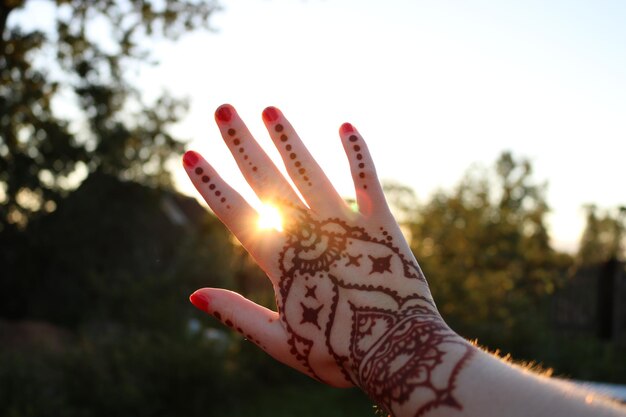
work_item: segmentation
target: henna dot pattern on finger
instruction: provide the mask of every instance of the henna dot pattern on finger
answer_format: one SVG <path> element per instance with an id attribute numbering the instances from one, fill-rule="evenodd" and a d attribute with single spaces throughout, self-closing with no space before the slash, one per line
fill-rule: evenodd
<path id="1" fill-rule="evenodd" d="M 236 129 L 230 127 L 227 132 L 232 139 L 227 141 L 227 144 L 235 151 L 243 155 L 243 159 L 246 161 L 248 166 L 252 171 L 257 172 L 258 168 L 250 159 L 250 157 L 246 150 L 245 146 L 243 146 L 243 140 L 238 137 L 236 137 L 237 133 Z"/>
<path id="2" fill-rule="evenodd" d="M 198 167 L 194 169 L 194 174 L 199 177 L 201 182 L 206 185 L 209 190 L 217 197 L 222 197 L 217 200 L 224 205 L 226 209 L 230 209 L 232 207 L 228 204 L 224 204 L 227 203 L 227 198 L 222 196 L 222 191 L 218 189 L 215 183 L 211 182 L 211 177 L 205 174 L 203 168 Z"/>
<path id="3" fill-rule="evenodd" d="M 361 152 L 361 146 L 357 143 L 359 143 L 359 137 L 355 134 L 349 136 L 349 141 L 351 144 L 351 150 L 355 158 L 359 161 L 363 161 L 363 155 Z M 358 179 L 363 180 L 367 177 L 364 171 L 362 171 L 366 166 L 364 162 L 358 162 L 358 168 L 362 170 L 358 172 Z M 367 185 L 364 181 L 359 181 L 359 184 L 363 189 L 367 189 Z"/>
<path id="4" fill-rule="evenodd" d="M 283 133 L 280 137 L 280 140 L 284 145 L 285 150 L 288 152 L 288 157 L 293 163 L 296 169 L 295 171 L 301 176 L 302 180 L 306 182 L 309 186 L 313 185 L 309 178 L 307 174 L 306 168 L 302 167 L 302 162 L 298 158 L 297 154 L 293 150 L 292 146 L 289 142 L 289 136 Z M 274 130 L 279 133 L 284 131 L 284 126 L 279 123 L 274 126 Z"/>

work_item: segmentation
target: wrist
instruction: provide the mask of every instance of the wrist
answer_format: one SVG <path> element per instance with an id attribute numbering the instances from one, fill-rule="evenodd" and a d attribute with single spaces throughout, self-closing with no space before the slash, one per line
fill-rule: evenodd
<path id="1" fill-rule="evenodd" d="M 477 349 L 449 328 L 435 309 L 416 306 L 398 317 L 383 317 L 380 313 L 377 321 L 370 315 L 357 321 L 352 334 L 362 332 L 361 337 L 357 339 L 357 346 L 365 344 L 367 337 L 374 333 L 374 327 L 386 325 L 384 333 L 365 351 L 361 351 L 351 370 L 359 387 L 365 391 L 375 402 L 392 414 L 404 409 L 418 411 L 417 415 L 426 410 L 440 406 L 461 408 L 455 397 L 456 380 L 463 367 Z"/>

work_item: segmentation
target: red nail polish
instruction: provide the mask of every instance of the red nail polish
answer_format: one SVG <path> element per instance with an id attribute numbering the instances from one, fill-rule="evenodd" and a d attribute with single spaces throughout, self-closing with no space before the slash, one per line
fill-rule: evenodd
<path id="1" fill-rule="evenodd" d="M 232 108 L 230 105 L 226 104 L 221 106 L 216 110 L 215 115 L 217 119 L 221 122 L 226 123 L 230 121 L 232 117 Z"/>
<path id="2" fill-rule="evenodd" d="M 207 312 L 208 310 L 209 302 L 208 297 L 204 294 L 197 291 L 196 290 L 189 298 L 191 302 L 194 306 L 200 310 Z"/>
<path id="3" fill-rule="evenodd" d="M 340 134 L 345 135 L 355 132 L 355 130 L 353 126 L 349 123 L 344 123 L 340 128 Z"/>
<path id="4" fill-rule="evenodd" d="M 262 114 L 263 118 L 266 123 L 271 123 L 275 121 L 280 117 L 280 113 L 278 109 L 274 107 L 270 106 L 265 109 Z"/>
<path id="5" fill-rule="evenodd" d="M 199 159 L 199 157 L 197 153 L 193 151 L 188 151 L 184 154 L 183 159 L 183 161 L 184 165 L 191 168 L 195 166 L 197 163 Z"/>

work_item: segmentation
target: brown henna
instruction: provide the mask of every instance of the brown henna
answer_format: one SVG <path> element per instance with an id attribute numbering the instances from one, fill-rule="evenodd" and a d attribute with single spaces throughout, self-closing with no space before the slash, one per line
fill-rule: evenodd
<path id="1" fill-rule="evenodd" d="M 287 241 L 279 257 L 281 276 L 277 301 L 282 320 L 289 334 L 290 351 L 312 376 L 323 381 L 328 369 L 320 368 L 313 358 L 330 354 L 346 380 L 362 387 L 371 397 L 388 411 L 401 406 L 411 399 L 418 407 L 415 411 L 416 417 L 435 407 L 445 406 L 460 409 L 461 405 L 453 394 L 458 373 L 473 351 L 470 345 L 450 330 L 440 317 L 430 298 L 414 293 L 399 293 L 398 287 L 410 287 L 425 280 L 417 264 L 408 260 L 398 248 L 393 245 L 391 235 L 381 228 L 381 238 L 374 237 L 361 228 L 351 226 L 339 219 L 317 220 L 306 210 L 293 208 L 292 222 L 285 226 Z M 360 292 L 380 293 L 381 305 L 363 304 L 372 297 L 353 297 Z M 349 338 L 335 323 L 350 317 L 351 328 Z"/>
<path id="2" fill-rule="evenodd" d="M 386 256 L 382 257 L 375 257 L 368 255 L 369 258 L 372 262 L 370 274 L 376 273 L 380 273 L 391 272 L 391 255 Z"/>
<path id="3" fill-rule="evenodd" d="M 473 349 L 450 330 L 437 313 L 423 307 L 417 307 L 405 312 L 400 316 L 382 311 L 355 311 L 354 327 L 352 340 L 357 342 L 365 338 L 377 322 L 384 322 L 388 327 L 386 335 L 367 351 L 360 350 L 358 344 L 353 345 L 354 356 L 361 355 L 359 370 L 360 384 L 376 402 L 391 411 L 395 404 L 403 404 L 413 395 L 416 390 L 420 390 L 420 406 L 414 416 L 419 416 L 431 409 L 442 405 L 462 409 L 461 404 L 454 398 L 453 391 L 457 375 L 466 360 L 473 354 Z"/>
<path id="4" fill-rule="evenodd" d="M 250 158 L 246 151 L 245 147 L 242 144 L 242 139 L 236 137 L 231 141 L 234 147 L 239 153 L 243 154 L 243 159 L 248 162 L 248 167 L 249 165 L 254 172 L 258 171 L 258 167 L 251 161 L 249 161 Z M 229 136 L 234 137 L 238 132 L 233 128 L 229 128 L 227 132 Z"/>
<path id="5" fill-rule="evenodd" d="M 352 149 L 355 154 L 356 159 L 360 161 L 363 159 L 363 155 L 361 152 L 361 147 L 357 144 L 352 145 Z M 359 137 L 356 135 L 352 135 L 347 139 L 352 143 L 356 143 L 359 141 Z M 366 176 L 365 172 L 361 171 L 357 174 L 360 180 L 365 180 Z M 357 186 L 360 184 L 363 189 L 367 189 L 367 184 L 363 181 L 358 181 Z M 359 162 L 357 167 L 361 170 L 365 168 L 365 163 Z"/>
<path id="6" fill-rule="evenodd" d="M 423 416 L 428 410 L 440 407 L 463 409 L 455 394 L 457 376 L 475 350 L 447 327 L 441 318 L 428 294 L 411 288 L 427 288 L 422 272 L 408 251 L 404 252 L 394 245 L 394 235 L 381 227 L 373 234 L 364 228 L 353 226 L 339 218 L 319 219 L 310 211 L 282 203 L 285 207 L 292 210 L 284 227 L 286 242 L 279 256 L 280 280 L 278 285 L 277 302 L 281 321 L 287 330 L 290 352 L 310 375 L 322 381 L 331 380 L 336 384 L 342 375 L 346 382 L 360 386 L 382 407 L 389 412 L 410 406 L 415 417 Z M 368 159 L 358 136 L 350 135 L 350 150 L 358 168 L 354 179 L 358 187 L 366 189 Z M 280 133 L 280 141 L 300 178 L 311 186 L 307 173 L 282 125 L 278 124 L 273 128 Z M 255 172 L 256 167 L 247 153 L 245 142 L 232 127 L 228 132 L 229 142 Z M 200 166 L 193 169 L 202 185 L 219 197 L 222 192 Z M 247 339 L 265 349 L 261 342 L 227 319 L 223 323 L 239 332 Z M 217 311 L 212 313 L 218 320 L 222 319 Z"/>
<path id="7" fill-rule="evenodd" d="M 312 308 L 308 307 L 302 303 L 300 303 L 303 309 L 302 314 L 302 318 L 300 324 L 309 323 L 314 324 L 317 328 L 321 330 L 318 320 L 319 313 L 324 306 L 323 304 L 316 308 Z"/>
<path id="8" fill-rule="evenodd" d="M 297 171 L 305 182 L 310 186 L 313 185 L 309 178 L 306 174 L 306 168 L 301 168 L 302 162 L 298 158 L 297 154 L 294 152 L 290 152 L 289 155 L 290 160 L 294 161 L 294 165 L 297 169 Z M 285 143 L 285 148 L 288 152 L 292 150 L 292 145 L 288 143 L 290 138 L 284 133 L 280 137 L 281 142 Z M 284 130 L 284 126 L 279 123 L 274 127 L 275 131 L 280 133 Z"/>
<path id="9" fill-rule="evenodd" d="M 314 285 L 310 287 L 308 286 L 306 286 L 306 292 L 305 297 L 309 297 L 313 298 L 317 300 L 317 297 L 315 291 L 317 287 L 318 286 Z"/>
<path id="10" fill-rule="evenodd" d="M 455 394 L 457 376 L 475 351 L 473 347 L 458 336 L 443 322 L 431 298 L 422 272 L 405 245 L 400 248 L 394 244 L 394 238 L 401 236 L 398 230 L 392 233 L 381 227 L 376 230 L 353 226 L 339 218 L 318 219 L 313 212 L 283 202 L 283 206 L 291 211 L 284 226 L 285 242 L 278 259 L 280 274 L 276 296 L 280 320 L 288 334 L 287 343 L 294 358 L 312 377 L 339 385 L 357 384 L 388 412 L 401 411 L 419 417 L 437 407 L 464 408 Z M 377 181 L 366 146 L 350 124 L 343 124 L 342 136 L 348 135 L 346 147 L 358 196 Z M 288 168 L 309 186 L 313 185 L 306 173 L 312 168 L 302 161 L 297 141 L 290 139 L 283 124 L 277 123 L 272 126 L 278 137 Z M 199 159 L 195 153 L 188 151 L 183 159 L 185 166 L 193 171 L 201 184 L 220 198 L 222 192 L 201 167 L 194 168 Z M 239 153 L 252 171 L 258 169 L 236 129 L 229 127 L 227 142 L 234 153 Z M 250 341 L 267 350 L 266 346 L 229 319 L 225 319 L 224 324 L 234 329 Z M 275 123 L 280 116 L 278 110 L 270 107 L 265 110 L 263 116 L 266 123 Z M 226 124 L 233 115 L 229 108 L 224 106 L 215 113 L 218 120 Z M 213 311 L 215 318 L 222 320 L 219 312 Z"/>
<path id="11" fill-rule="evenodd" d="M 204 171 L 202 167 L 197 167 L 194 171 L 195 174 L 200 177 L 201 182 L 208 186 L 209 190 L 213 191 L 216 196 L 220 197 L 222 193 L 219 189 L 216 190 L 217 186 L 213 183 L 211 183 L 211 179 L 208 175 L 204 175 Z M 227 199 L 225 197 L 221 197 L 219 201 L 222 203 L 226 203 Z M 232 208 L 228 203 L 224 206 L 228 209 Z M 230 129 L 233 130 L 234 135 L 234 129 Z"/>
<path id="12" fill-rule="evenodd" d="M 351 256 L 350 254 L 346 254 L 347 259 L 348 257 L 347 263 L 343 266 L 348 266 L 353 265 L 359 267 L 360 265 L 360 261 L 359 263 L 360 258 L 364 255 L 360 254 L 359 254 L 355 256 Z"/>

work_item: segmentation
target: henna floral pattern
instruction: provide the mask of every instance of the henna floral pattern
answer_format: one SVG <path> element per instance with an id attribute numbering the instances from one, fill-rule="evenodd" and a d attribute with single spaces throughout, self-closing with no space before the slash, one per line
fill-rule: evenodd
<path id="1" fill-rule="evenodd" d="M 192 151 L 186 153 L 183 160 L 188 173 L 210 206 L 267 272 L 275 287 L 278 314 L 235 296 L 230 292 L 206 288 L 191 295 L 192 302 L 267 351 L 278 359 L 320 380 L 339 386 L 359 385 L 382 407 L 391 414 L 419 417 L 436 408 L 463 409 L 456 392 L 457 376 L 475 350 L 444 323 L 433 302 L 425 279 L 388 210 L 367 146 L 351 124 L 342 125 L 340 133 L 352 172 L 359 211 L 346 213 L 346 206 L 279 110 L 270 106 L 263 111 L 263 118 L 291 178 L 303 197 L 301 201 L 254 140 L 232 106 L 223 105 L 216 112 L 216 119 L 228 146 L 247 180 L 259 196 L 279 205 L 287 222 L 280 233 L 256 234 L 249 230 L 254 210 L 222 180 L 212 167 Z M 220 301 L 229 307 L 220 311 Z"/>
<path id="2" fill-rule="evenodd" d="M 346 380 L 365 388 L 375 401 L 388 410 L 409 400 L 412 395 L 419 395 L 421 406 L 414 416 L 420 416 L 430 409 L 440 406 L 462 408 L 453 394 L 457 374 L 472 352 L 470 346 L 455 335 L 441 319 L 430 299 L 414 293 L 402 294 L 391 288 L 402 288 L 395 281 L 402 279 L 426 283 L 418 266 L 407 259 L 384 233 L 383 240 L 372 236 L 362 228 L 350 226 L 340 219 L 316 220 L 307 210 L 295 209 L 295 219 L 286 228 L 287 242 L 279 258 L 281 273 L 280 290 L 277 302 L 281 316 L 290 336 L 289 341 L 291 352 L 313 376 L 323 381 L 325 377 L 323 369 L 317 369 L 314 358 L 330 354 L 334 357 Z M 349 335 L 334 325 L 337 317 L 351 317 L 352 329 Z M 379 293 L 379 305 L 371 305 L 371 298 L 358 296 L 370 292 Z"/>
<path id="3" fill-rule="evenodd" d="M 407 316 L 399 319 L 389 313 L 356 311 L 357 322 L 370 326 L 378 320 L 385 320 L 390 328 L 387 335 L 362 358 L 360 369 L 361 383 L 369 389 L 368 393 L 374 400 L 391 410 L 393 403 L 405 403 L 415 391 L 419 389 L 423 404 L 417 412 L 417 416 L 434 407 L 444 405 L 460 409 L 462 408 L 452 395 L 455 379 L 460 367 L 469 357 L 472 351 L 468 347 L 467 343 L 459 341 L 435 313 L 424 308 L 412 309 Z M 442 366 L 446 357 L 456 359 L 456 367 Z M 357 340 L 360 334 L 354 332 Z"/>

